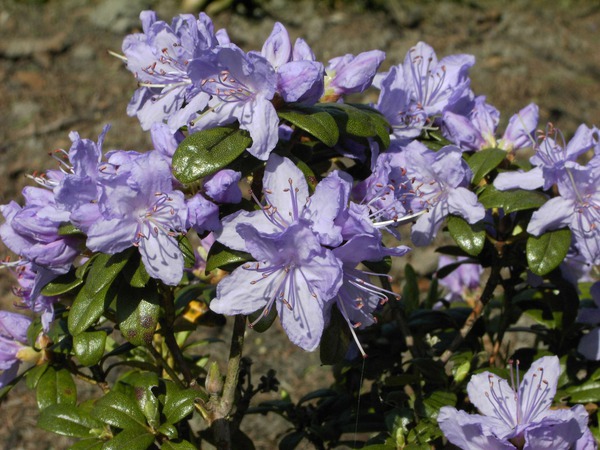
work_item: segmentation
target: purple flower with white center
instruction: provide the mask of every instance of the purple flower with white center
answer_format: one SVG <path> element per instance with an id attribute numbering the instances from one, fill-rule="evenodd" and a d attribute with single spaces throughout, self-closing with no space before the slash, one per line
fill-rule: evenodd
<path id="1" fill-rule="evenodd" d="M 596 327 L 591 330 L 581 338 L 578 347 L 578 352 L 582 354 L 586 359 L 596 361 L 600 360 L 600 327 L 597 325 L 600 325 L 600 281 L 591 286 L 590 293 L 595 304 L 596 308 L 581 308 L 577 320 L 580 323 L 592 325 L 596 325 Z"/>
<path id="2" fill-rule="evenodd" d="M 447 56 L 438 62 L 434 50 L 427 44 L 420 42 L 409 50 L 402 65 L 394 66 L 377 81 L 381 92 L 377 106 L 393 127 L 393 134 L 399 139 L 415 138 L 425 126 L 432 124 L 436 117 L 448 110 L 462 109 L 472 96 L 468 75 L 468 71 L 475 61 L 473 56 L 463 54 Z"/>
<path id="3" fill-rule="evenodd" d="M 322 63 L 316 61 L 312 52 L 305 42 L 298 39 L 293 50 L 288 32 L 282 24 L 277 21 L 271 34 L 264 44 L 261 53 L 264 58 L 271 63 L 277 74 L 277 92 L 285 102 L 290 103 L 294 102 L 312 105 L 317 102 L 324 92 L 324 68 Z"/>
<path id="4" fill-rule="evenodd" d="M 190 70 L 192 60 L 197 65 L 211 59 L 211 52 L 218 44 L 211 20 L 202 12 L 197 20 L 193 15 L 180 15 L 174 18 L 171 25 L 157 20 L 155 11 L 143 11 L 140 15 L 144 33 L 131 34 L 125 38 L 122 48 L 127 67 L 135 76 L 140 86 L 130 102 L 126 112 L 131 116 L 137 116 L 144 130 L 150 129 L 153 123 L 167 122 L 173 132 L 187 123 L 196 112 L 206 107 L 209 96 L 200 89 L 200 80 L 195 78 Z"/>
<path id="5" fill-rule="evenodd" d="M 387 248 L 382 245 L 380 232 L 369 234 L 357 234 L 341 246 L 334 249 L 333 254 L 342 262 L 343 282 L 335 298 L 336 304 L 340 312 L 346 321 L 357 346 L 362 355 L 367 357 L 354 330 L 363 329 L 377 322 L 373 314 L 379 307 L 387 302 L 389 296 L 400 300 L 399 295 L 391 291 L 385 289 L 370 281 L 370 276 L 385 276 L 392 280 L 389 276 L 365 271 L 355 268 L 362 261 L 378 261 L 387 256 L 403 256 L 411 249 L 405 246 L 400 246 L 393 248 Z"/>
<path id="6" fill-rule="evenodd" d="M 444 277 L 439 279 L 439 284 L 447 289 L 448 293 L 444 297 L 448 302 L 459 301 L 463 300 L 468 302 L 473 300 L 480 290 L 481 286 L 481 276 L 484 270 L 482 266 L 478 264 L 468 262 L 469 258 L 463 257 L 459 257 L 455 259 L 444 255 L 439 257 L 438 267 L 438 271 L 443 268 L 452 264 L 459 264 L 457 268 Z"/>
<path id="7" fill-rule="evenodd" d="M 65 273 L 70 269 L 72 261 L 79 255 L 80 238 L 72 236 L 60 236 L 59 227 L 64 223 L 69 221 L 69 212 L 58 208 L 53 193 L 45 188 L 25 187 L 22 192 L 26 202 L 24 207 L 20 207 L 17 203 L 13 201 L 6 205 L 0 206 L 0 210 L 6 221 L 0 227 L 0 236 L 7 247 L 14 252 L 32 262 L 57 274 Z"/>
<path id="8" fill-rule="evenodd" d="M 225 218 L 223 222 L 223 231 L 217 235 L 217 240 L 233 249 L 249 252 L 256 261 L 237 268 L 231 275 L 220 282 L 217 289 L 217 296 L 210 306 L 215 312 L 226 314 L 249 314 L 260 310 L 256 323 L 268 314 L 274 305 L 277 309 L 281 323 L 292 342 L 306 350 L 314 350 L 319 343 L 325 324 L 328 320 L 329 305 L 342 284 L 342 264 L 324 245 L 336 246 L 341 243 L 341 226 L 334 224 L 341 210 L 346 207 L 350 183 L 335 172 L 318 184 L 314 195 L 309 198 L 307 184 L 303 174 L 289 159 L 272 154 L 266 166 L 263 181 L 263 189 L 266 205 L 259 211 L 241 211 Z"/>
<path id="9" fill-rule="evenodd" d="M 444 112 L 442 119 L 442 130 L 445 137 L 464 150 L 479 150 L 485 148 L 499 148 L 511 152 L 531 146 L 533 142 L 533 134 L 538 123 L 539 110 L 536 104 L 530 104 L 511 117 L 502 139 L 496 139 L 496 131 L 499 120 L 499 112 L 492 106 L 485 102 L 485 97 L 481 96 L 475 99 L 475 104 L 468 117 L 449 111 Z"/>
<path id="10" fill-rule="evenodd" d="M 30 318 L 20 314 L 7 311 L 0 311 L 0 371 L 3 371 L 0 375 L 0 388 L 4 387 L 16 377 L 21 360 L 19 358 L 19 352 L 23 349 L 27 348 L 27 331 L 32 321 Z"/>
<path id="11" fill-rule="evenodd" d="M 587 427 L 588 415 L 583 406 L 578 405 L 569 409 L 550 409 L 555 395 L 560 369 L 558 356 L 547 356 L 535 361 L 520 381 L 517 363 L 516 378 L 511 371 L 511 383 L 489 372 L 473 375 L 467 387 L 468 397 L 483 415 L 470 415 L 451 407 L 441 407 L 438 417 L 438 423 L 446 438 L 452 443 L 465 450 L 480 449 L 568 450 L 583 436 Z"/>
<path id="12" fill-rule="evenodd" d="M 529 160 L 535 167 L 529 171 L 505 172 L 498 175 L 494 181 L 494 186 L 500 190 L 519 188 L 531 190 L 541 187 L 545 190 L 549 189 L 561 179 L 566 176 L 566 166 L 577 164 L 577 158 L 591 149 L 595 149 L 596 155 L 600 153 L 600 137 L 598 129 L 580 125 L 572 138 L 567 145 L 561 132 L 549 124 L 545 134 L 541 135 L 534 147 L 536 152 Z"/>
<path id="13" fill-rule="evenodd" d="M 353 93 L 359 93 L 365 91 L 372 83 L 376 73 L 385 58 L 385 53 L 379 50 L 374 50 L 361 53 L 356 56 L 349 54 L 331 59 L 325 70 L 326 74 L 325 83 L 325 92 L 323 97 L 323 101 L 336 101 L 340 96 Z"/>
<path id="14" fill-rule="evenodd" d="M 168 165 L 157 152 L 149 152 L 133 159 L 127 168 L 121 168 L 118 174 L 111 175 L 102 181 L 100 187 L 102 192 L 99 202 L 102 218 L 89 227 L 87 245 L 90 250 L 111 254 L 118 253 L 134 245 L 138 247 L 146 270 L 152 277 L 157 278 L 170 285 L 178 284 L 183 274 L 183 257 L 176 238 L 178 233 L 184 231 L 187 218 L 187 209 L 182 192 L 172 189 L 171 172 Z"/>
<path id="15" fill-rule="evenodd" d="M 478 201 L 477 196 L 466 188 L 472 176 L 472 172 L 462 157 L 462 152 L 459 148 L 452 146 L 446 146 L 436 152 L 430 150 L 421 143 L 415 141 L 404 148 L 403 154 L 406 165 L 406 174 L 412 182 L 411 191 L 415 192 L 409 208 L 409 214 L 422 213 L 412 227 L 411 238 L 414 244 L 418 246 L 428 245 L 434 238 L 446 217 L 450 214 L 461 216 L 469 223 L 473 224 L 485 218 L 485 209 Z"/>
<path id="16" fill-rule="evenodd" d="M 600 173 L 600 165 L 591 163 L 584 167 L 574 163 L 566 163 L 564 167 L 564 176 L 558 180 L 558 190 L 560 195 L 549 200 L 534 212 L 527 228 L 528 233 L 538 236 L 546 231 L 566 227 L 572 231 L 575 244 L 580 254 L 589 264 L 596 265 L 600 264 L 600 187 L 598 180 Z"/>
<path id="17" fill-rule="evenodd" d="M 192 120 L 189 125 L 192 132 L 233 123 L 237 120 L 241 129 L 248 130 L 253 144 L 246 150 L 259 159 L 267 160 L 270 153 L 275 147 L 278 141 L 278 132 L 279 120 L 275 108 L 271 102 L 277 89 L 277 76 L 271 64 L 262 56 L 255 53 L 246 54 L 233 44 L 215 49 L 214 64 L 209 67 L 204 64 L 196 69 L 202 78 L 201 88 L 211 96 L 206 110 Z"/>

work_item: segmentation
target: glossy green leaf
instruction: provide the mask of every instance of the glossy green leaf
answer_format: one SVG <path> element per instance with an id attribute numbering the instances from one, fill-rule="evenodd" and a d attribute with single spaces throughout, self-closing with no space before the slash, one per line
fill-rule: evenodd
<path id="1" fill-rule="evenodd" d="M 69 448 L 69 450 L 102 450 L 105 441 L 97 439 L 82 439 L 73 444 Z"/>
<path id="2" fill-rule="evenodd" d="M 475 224 L 470 224 L 461 217 L 455 216 L 450 216 L 447 223 L 449 233 L 461 249 L 471 256 L 476 256 L 480 254 L 484 246 L 486 234 L 484 225 L 481 221 Z"/>
<path id="3" fill-rule="evenodd" d="M 162 444 L 161 449 L 162 450 L 196 450 L 196 446 L 195 446 L 188 441 L 183 440 L 179 442 L 167 441 L 166 441 Z"/>
<path id="4" fill-rule="evenodd" d="M 32 390 L 36 388 L 40 378 L 41 378 L 48 368 L 48 363 L 36 366 L 28 371 L 26 375 L 26 384 L 28 388 Z"/>
<path id="5" fill-rule="evenodd" d="M 322 364 L 327 365 L 333 365 L 342 361 L 346 355 L 350 342 L 351 337 L 347 322 L 335 306 L 331 312 L 331 317 L 329 325 L 324 331 L 321 339 L 320 348 L 320 359 Z"/>
<path id="6" fill-rule="evenodd" d="M 193 268 L 196 262 L 196 257 L 193 248 L 189 239 L 186 235 L 181 235 L 177 237 L 179 249 L 181 250 L 184 258 L 184 267 L 190 269 L 188 268 Z"/>
<path id="7" fill-rule="evenodd" d="M 504 150 L 497 148 L 487 148 L 474 153 L 466 160 L 473 173 L 472 183 L 476 185 L 488 174 L 492 171 L 505 159 L 507 154 Z"/>
<path id="8" fill-rule="evenodd" d="M 350 104 L 359 109 L 368 116 L 375 132 L 375 137 L 384 148 L 388 148 L 390 144 L 390 135 L 392 132 L 392 127 L 384 116 L 377 110 L 365 104 Z"/>
<path id="9" fill-rule="evenodd" d="M 178 437 L 178 433 L 177 428 L 173 425 L 168 423 L 164 423 L 156 430 L 160 433 L 164 435 L 169 439 L 177 439 Z M 164 444 L 162 448 L 173 448 L 171 447 L 165 447 Z M 183 441 L 186 442 L 188 441 Z"/>
<path id="10" fill-rule="evenodd" d="M 121 273 L 124 278 L 130 286 L 137 288 L 144 288 L 150 279 L 149 273 L 148 274 L 139 254 L 134 253 L 129 259 L 128 263 L 126 264 Z"/>
<path id="11" fill-rule="evenodd" d="M 142 346 L 151 342 L 158 322 L 160 309 L 160 299 L 155 284 L 151 283 L 150 285 L 144 288 L 122 287 L 118 294 L 116 310 L 119 327 L 126 340 L 132 344 L 138 346 Z"/>
<path id="12" fill-rule="evenodd" d="M 433 418 L 437 417 L 439 410 L 444 406 L 455 406 L 457 399 L 457 395 L 451 392 L 441 391 L 434 391 L 423 400 L 427 417 Z"/>
<path id="13" fill-rule="evenodd" d="M 163 409 L 163 414 L 165 415 L 167 423 L 174 424 L 182 420 L 194 410 L 194 401 L 199 393 L 191 389 L 181 389 L 172 382 L 166 380 L 166 390 L 165 403 Z"/>
<path id="14" fill-rule="evenodd" d="M 63 295 L 73 290 L 79 286 L 83 284 L 83 280 L 76 277 L 75 271 L 71 271 L 67 273 L 59 276 L 42 288 L 41 293 L 42 295 L 50 297 Z"/>
<path id="15" fill-rule="evenodd" d="M 181 183 L 188 184 L 221 170 L 243 153 L 253 143 L 247 131 L 241 129 L 236 125 L 212 128 L 196 132 L 186 137 L 179 145 L 175 152 L 172 160 L 173 174 Z"/>
<path id="16" fill-rule="evenodd" d="M 248 322 L 252 324 L 252 329 L 257 332 L 261 333 L 267 331 L 271 327 L 278 315 L 276 307 L 271 307 L 266 316 L 255 322 L 263 313 L 264 307 L 248 315 Z"/>
<path id="17" fill-rule="evenodd" d="M 76 386 L 71 374 L 65 369 L 57 369 L 51 366 L 43 373 L 38 382 L 36 390 L 36 399 L 39 409 L 42 410 L 52 405 L 59 404 L 70 405 L 75 406 L 77 398 L 77 391 Z"/>
<path id="18" fill-rule="evenodd" d="M 160 414 L 159 407 L 159 401 L 152 389 L 159 386 L 159 378 L 157 374 L 152 372 L 139 372 L 135 371 L 127 374 L 118 381 L 132 387 L 134 395 L 140 409 L 146 418 L 149 425 L 155 429 L 160 425 L 159 418 Z"/>
<path id="19" fill-rule="evenodd" d="M 112 439 L 104 444 L 103 450 L 145 450 L 153 445 L 155 439 L 154 435 L 143 429 L 126 429 L 119 433 Z"/>
<path id="20" fill-rule="evenodd" d="M 92 416 L 73 405 L 57 404 L 49 406 L 41 411 L 37 425 L 43 429 L 57 434 L 74 437 L 85 438 L 91 438 L 90 429 L 99 429 L 103 428 L 103 424 Z"/>
<path id="21" fill-rule="evenodd" d="M 58 236 L 63 236 L 84 235 L 83 231 L 78 228 L 70 222 L 66 222 L 66 223 L 61 224 L 58 229 Z"/>
<path id="22" fill-rule="evenodd" d="M 487 185 L 483 191 L 479 196 L 479 200 L 486 209 L 497 208 L 503 208 L 506 214 L 518 211 L 532 209 L 536 209 L 540 207 L 547 201 L 547 197 L 542 192 L 519 189 L 504 191 L 499 191 L 492 185 Z"/>
<path id="23" fill-rule="evenodd" d="M 277 113 L 280 118 L 287 121 L 296 127 L 305 131 L 329 147 L 333 147 L 338 142 L 339 136 L 338 126 L 333 118 L 321 105 L 309 106 L 293 105 L 280 110 Z"/>
<path id="24" fill-rule="evenodd" d="M 581 385 L 569 387 L 566 391 L 570 396 L 570 401 L 574 403 L 596 403 L 600 401 L 600 382 L 596 381 L 589 381 Z"/>
<path id="25" fill-rule="evenodd" d="M 207 258 L 206 269 L 207 273 L 213 270 L 220 268 L 224 270 L 232 270 L 236 267 L 252 259 L 251 255 L 247 253 L 230 249 L 218 242 L 215 242 L 211 247 Z"/>
<path id="26" fill-rule="evenodd" d="M 565 258 L 571 243 L 571 231 L 568 229 L 561 229 L 547 232 L 538 237 L 530 236 L 527 241 L 526 248 L 526 255 L 529 268 L 536 275 L 544 276 L 556 268 Z"/>
<path id="27" fill-rule="evenodd" d="M 99 399 L 94 407 L 92 412 L 94 417 L 109 425 L 119 428 L 124 429 L 147 430 L 146 425 L 146 419 L 143 413 L 139 408 L 138 404 L 134 396 L 133 392 L 129 395 L 113 390 L 108 393 Z"/>
<path id="28" fill-rule="evenodd" d="M 104 354 L 107 334 L 103 331 L 92 331 L 90 332 L 83 332 L 73 337 L 73 350 L 80 363 L 85 366 L 92 366 L 98 363 Z"/>
<path id="29" fill-rule="evenodd" d="M 77 295 L 70 310 L 68 318 L 68 328 L 70 333 L 74 336 L 84 331 L 101 317 L 105 310 L 112 301 L 116 293 L 116 289 L 111 289 L 112 283 L 127 263 L 130 256 L 134 249 L 130 248 L 122 252 L 114 255 L 98 254 L 94 260 L 88 273 L 84 285 Z"/>

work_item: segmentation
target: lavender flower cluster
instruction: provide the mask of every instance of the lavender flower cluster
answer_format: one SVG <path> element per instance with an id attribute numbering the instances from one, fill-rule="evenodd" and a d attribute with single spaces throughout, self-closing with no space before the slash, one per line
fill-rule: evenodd
<path id="1" fill-rule="evenodd" d="M 486 220 L 486 211 L 470 186 L 473 174 L 462 155 L 488 148 L 503 149 L 511 161 L 522 148 L 533 147 L 532 170 L 500 173 L 493 183 L 498 190 L 543 188 L 552 197 L 534 213 L 526 231 L 534 235 L 566 226 L 572 230 L 575 258 L 588 265 L 600 265 L 600 131 L 582 125 L 568 145 L 553 126 L 537 136 L 538 107 L 531 103 L 511 118 L 501 138 L 497 133 L 500 112 L 471 90 L 468 72 L 475 62 L 472 55 L 454 55 L 438 60 L 432 48 L 423 42 L 410 49 L 403 63 L 377 74 L 385 55 L 379 50 L 334 58 L 326 65 L 320 62 L 302 38 L 293 44 L 285 28 L 278 22 L 260 51 L 246 52 L 231 42 L 225 30 L 215 31 L 209 16 L 179 15 L 168 25 L 149 11 L 141 13 L 143 32 L 128 36 L 123 42 L 123 61 L 139 83 L 126 111 L 151 133 L 154 149 L 144 152 L 102 149 L 109 126 L 105 127 L 96 142 L 71 133 L 72 148 L 54 153 L 60 167 L 33 178 L 41 186 L 24 188 L 24 207 L 13 201 L 0 207 L 5 222 L 0 227 L 0 238 L 21 259 L 8 265 L 17 273 L 22 304 L 43 317 L 44 331 L 50 327 L 54 298 L 42 296 L 42 288 L 58 276 L 82 265 L 93 253 L 115 254 L 136 246 L 148 274 L 168 286 L 178 286 L 184 275 L 184 257 L 178 239 L 193 229 L 202 237 L 212 231 L 219 243 L 252 257 L 220 282 L 210 308 L 216 313 L 252 315 L 252 327 L 275 311 L 291 341 L 309 352 L 318 346 L 335 304 L 363 352 L 353 330 L 374 324 L 377 308 L 395 294 L 371 281 L 372 273 L 358 268 L 359 263 L 404 255 L 409 247 L 384 245 L 382 230 L 399 237 L 395 226 L 412 221 L 411 240 L 416 246 L 430 245 L 449 215 L 459 216 L 471 225 Z M 486 373 L 474 376 L 468 392 L 480 410 L 493 418 L 482 420 L 444 409 L 440 415 L 442 429 L 450 440 L 463 448 L 514 448 L 509 442 L 523 448 L 568 448 L 585 433 L 587 417 L 582 408 L 550 414 L 546 412 L 554 397 L 558 361 L 542 358 L 530 369 L 516 394 L 503 387 L 506 382 Z M 357 180 L 342 170 L 331 171 L 312 187 L 290 154 L 279 147 L 293 139 L 293 129 L 277 115 L 287 105 L 313 106 L 323 102 L 344 105 L 345 95 L 363 92 L 372 85 L 381 92 L 374 106 L 391 124 L 389 149 L 376 142 L 341 141 L 333 148 L 339 155 L 367 164 L 370 174 Z M 186 135 L 236 123 L 252 138 L 246 152 L 265 163 L 261 190 L 248 196 L 240 191 L 241 172 L 225 168 L 205 178 L 192 190 L 174 178 L 171 159 Z M 16 375 L 30 319 L 16 313 L 4 313 L 0 318 L 0 387 Z M 416 138 L 437 129 L 449 143 L 435 152 Z M 551 425 L 567 446 L 530 446 L 529 442 L 547 437 Z M 255 209 L 240 206 L 233 214 L 225 215 L 223 205 L 240 205 L 252 199 Z M 580 157 L 591 149 L 593 154 L 584 165 Z M 460 296 L 461 286 L 451 289 Z"/>

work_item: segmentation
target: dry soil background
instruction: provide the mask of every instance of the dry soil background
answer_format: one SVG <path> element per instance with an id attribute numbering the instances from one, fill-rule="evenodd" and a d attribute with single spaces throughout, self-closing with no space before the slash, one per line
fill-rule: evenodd
<path id="1" fill-rule="evenodd" d="M 432 45 L 440 56 L 455 53 L 472 53 L 478 61 L 472 72 L 472 88 L 501 110 L 505 119 L 533 100 L 540 105 L 542 123 L 552 121 L 570 135 L 580 123 L 600 124 L 600 2 L 591 0 L 431 1 L 373 1 L 379 9 L 364 9 L 365 2 L 337 0 L 265 0 L 253 19 L 226 11 L 212 18 L 218 27 L 227 27 L 232 39 L 246 49 L 259 49 L 277 19 L 285 24 L 293 37 L 303 36 L 321 60 L 377 48 L 385 50 L 388 56 L 383 69 L 402 61 L 407 50 L 421 39 Z M 104 149 L 149 149 L 149 137 L 141 132 L 135 120 L 127 117 L 124 110 L 135 85 L 133 78 L 107 50 L 119 51 L 123 36 L 139 28 L 138 11 L 153 6 L 166 21 L 182 9 L 180 0 L 0 0 L 0 204 L 10 201 L 27 182 L 25 174 L 54 166 L 46 152 L 69 147 L 68 131 L 77 129 L 83 137 L 96 138 L 105 123 L 112 123 Z M 288 344 L 277 329 L 262 335 L 249 334 L 249 349 L 258 375 L 274 365 L 283 387 L 298 397 L 330 380 L 327 369 L 319 366 L 317 354 L 306 354 Z M 35 431 L 35 396 L 20 389 L 0 406 L 0 446 L 9 449 L 67 449 L 69 440 Z M 255 438 L 259 448 L 274 448 L 278 433 L 286 428 L 271 419 L 267 428 L 263 422 L 249 421 L 245 428 Z M 7 273 L 0 273 L 0 304 L 9 308 L 12 300 Z M 430 256 L 412 259 L 418 270 L 426 272 L 436 264 Z M 225 345 L 214 351 L 226 351 Z"/>

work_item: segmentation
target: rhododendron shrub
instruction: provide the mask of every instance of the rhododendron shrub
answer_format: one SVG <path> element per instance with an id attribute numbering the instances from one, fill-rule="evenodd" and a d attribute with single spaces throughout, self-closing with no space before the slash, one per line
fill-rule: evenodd
<path id="1" fill-rule="evenodd" d="M 515 113 L 499 133 L 500 112 L 471 88 L 469 72 L 477 68 L 474 56 L 462 54 L 439 57 L 424 41 L 409 49 L 403 62 L 381 70 L 386 54 L 374 48 L 320 62 L 305 39 L 291 40 L 285 26 L 277 22 L 261 49 L 243 51 L 204 14 L 176 16 L 169 25 L 147 10 L 140 15 L 142 31 L 126 37 L 119 57 L 135 78 L 126 111 L 149 133 L 154 147 L 148 151 L 107 149 L 104 141 L 117 139 L 106 124 L 96 140 L 71 131 L 72 147 L 54 153 L 60 168 L 30 177 L 33 184 L 23 189 L 23 204 L 11 201 L 1 206 L 0 237 L 7 248 L 3 267 L 16 276 L 14 311 L 0 311 L 0 396 L 23 380 L 36 391 L 40 428 L 75 438 L 74 448 L 189 449 L 211 444 L 220 449 L 255 448 L 240 426 L 246 414 L 280 415 L 291 424 L 278 445 L 287 450 L 310 443 L 316 448 L 427 449 L 454 445 L 464 449 L 588 449 L 597 448 L 600 353 L 597 267 L 600 257 L 600 131 L 592 125 L 581 125 L 570 140 L 551 124 L 540 127 L 539 107 L 532 103 Z M 279 396 L 276 372 L 261 373 L 257 387 L 252 384 L 250 361 L 243 357 L 245 332 L 288 340 L 308 352 L 319 351 L 322 364 L 332 366 L 335 383 L 301 397 L 293 391 Z M 438 242 L 441 256 L 436 272 L 419 274 L 409 265 L 392 272 L 396 259 Z M 211 343 L 206 327 L 222 326 L 232 317 L 230 354 L 223 357 Z M 85 401 L 78 397 L 75 378 L 98 386 L 95 397 Z M 350 102 L 367 89 L 380 92 L 376 104 Z M 534 340 L 515 339 L 516 331 L 533 334 Z"/>

